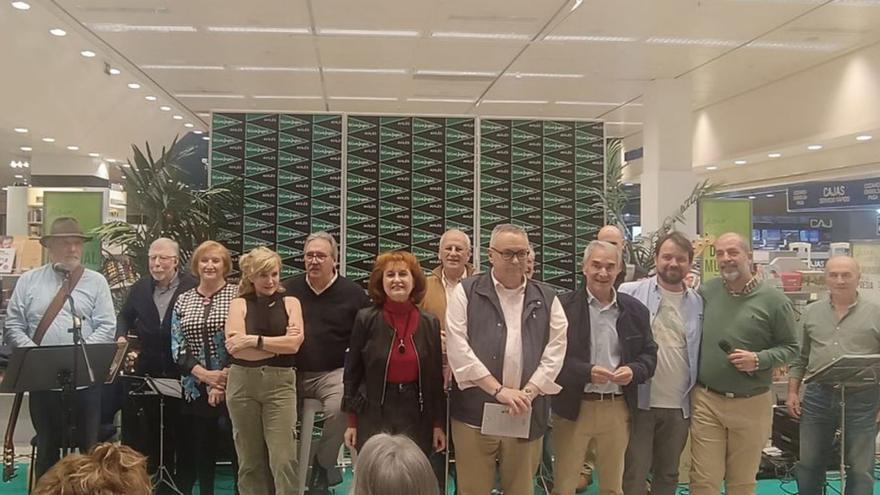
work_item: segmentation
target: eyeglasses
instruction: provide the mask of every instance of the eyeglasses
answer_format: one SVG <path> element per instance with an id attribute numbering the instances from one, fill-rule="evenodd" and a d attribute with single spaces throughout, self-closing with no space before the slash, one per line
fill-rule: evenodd
<path id="1" fill-rule="evenodd" d="M 173 260 L 177 258 L 177 256 L 159 255 L 149 255 L 148 258 L 150 262 L 154 262 L 154 261 L 158 260 L 162 262 L 167 262 Z"/>
<path id="2" fill-rule="evenodd" d="M 306 261 L 314 260 L 319 263 L 323 263 L 327 260 L 329 256 L 323 253 L 315 253 L 311 252 L 304 255 Z"/>
<path id="3" fill-rule="evenodd" d="M 528 254 L 528 250 L 516 251 L 500 251 L 493 247 L 489 247 L 489 249 L 497 253 L 506 261 L 512 261 L 514 257 L 519 261 L 523 261 L 527 258 Z"/>

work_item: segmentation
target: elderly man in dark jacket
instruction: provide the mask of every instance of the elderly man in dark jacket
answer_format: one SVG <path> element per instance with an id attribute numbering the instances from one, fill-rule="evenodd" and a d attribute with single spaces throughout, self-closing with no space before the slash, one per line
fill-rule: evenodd
<path id="1" fill-rule="evenodd" d="M 597 464 L 601 495 L 621 495 L 625 454 L 629 436 L 628 413 L 637 406 L 637 385 L 649 379 L 655 371 L 657 347 L 653 340 L 648 309 L 635 298 L 615 291 L 613 285 L 621 266 L 621 252 L 612 244 L 601 241 L 592 241 L 584 253 L 583 271 L 586 279 L 586 288 L 565 295 L 561 299 L 569 324 L 567 337 L 568 343 L 564 364 L 557 380 L 563 390 L 552 400 L 554 433 L 557 453 L 553 494 L 574 494 L 587 446 L 593 438 L 597 444 Z"/>

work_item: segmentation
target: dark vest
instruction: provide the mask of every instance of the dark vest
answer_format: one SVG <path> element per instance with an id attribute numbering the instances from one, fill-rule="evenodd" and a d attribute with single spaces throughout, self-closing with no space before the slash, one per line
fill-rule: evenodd
<path id="1" fill-rule="evenodd" d="M 468 299 L 467 313 L 468 323 L 467 333 L 470 347 L 483 364 L 498 381 L 502 382 L 504 357 L 507 335 L 505 320 L 490 272 L 463 279 L 462 285 Z M 541 282 L 528 280 L 525 289 L 522 318 L 522 376 L 520 388 L 524 387 L 537 368 L 549 339 L 550 308 L 556 295 L 554 290 Z M 488 402 L 497 403 L 491 396 L 476 386 L 461 391 L 456 384 L 451 391 L 451 414 L 454 419 L 475 426 L 481 426 L 484 404 Z M 545 396 L 538 396 L 532 403 L 530 434 L 529 439 L 533 440 L 542 436 L 547 428 L 551 400 Z"/>

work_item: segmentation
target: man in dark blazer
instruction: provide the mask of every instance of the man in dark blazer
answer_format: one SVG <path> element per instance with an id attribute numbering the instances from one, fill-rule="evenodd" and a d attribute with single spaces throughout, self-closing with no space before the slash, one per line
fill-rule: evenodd
<path id="1" fill-rule="evenodd" d="M 117 336 L 128 339 L 136 355 L 134 372 L 136 376 L 149 376 L 155 378 L 179 378 L 179 370 L 171 354 L 171 325 L 174 303 L 179 295 L 197 285 L 197 281 L 192 275 L 180 270 L 179 247 L 175 241 L 165 238 L 158 238 L 149 246 L 149 277 L 143 277 L 133 285 L 117 318 Z M 133 379 L 125 382 L 126 398 L 123 407 L 122 430 L 122 441 L 148 456 L 148 470 L 153 473 L 158 466 L 160 425 L 158 397 L 151 395 L 138 395 L 149 390 L 143 383 Z M 188 455 L 182 454 L 174 438 L 184 438 L 176 433 L 183 427 L 179 413 L 180 399 L 165 396 L 164 432 L 165 464 L 171 474 L 187 468 L 185 462 L 175 463 L 176 459 L 183 460 Z"/>
<path id="2" fill-rule="evenodd" d="M 586 450 L 591 440 L 595 439 L 597 446 L 597 465 L 601 494 L 621 495 L 625 454 L 629 437 L 629 412 L 637 406 L 637 385 L 649 379 L 655 371 L 657 348 L 652 335 L 648 309 L 635 298 L 615 291 L 614 282 L 621 267 L 621 254 L 617 247 L 604 241 L 592 241 L 585 250 L 583 268 L 586 281 L 585 288 L 562 296 L 561 301 L 569 323 L 567 336 L 568 344 L 563 367 L 557 379 L 563 390 L 552 399 L 554 436 L 556 456 L 554 495 L 571 495 L 575 491 Z"/>

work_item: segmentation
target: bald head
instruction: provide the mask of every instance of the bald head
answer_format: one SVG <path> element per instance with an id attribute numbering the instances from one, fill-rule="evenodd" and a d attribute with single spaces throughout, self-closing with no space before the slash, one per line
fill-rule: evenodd
<path id="1" fill-rule="evenodd" d="M 616 225 L 606 225 L 600 229 L 597 235 L 597 240 L 609 243 L 615 246 L 619 249 L 624 247 L 624 236 L 621 230 Z"/>

